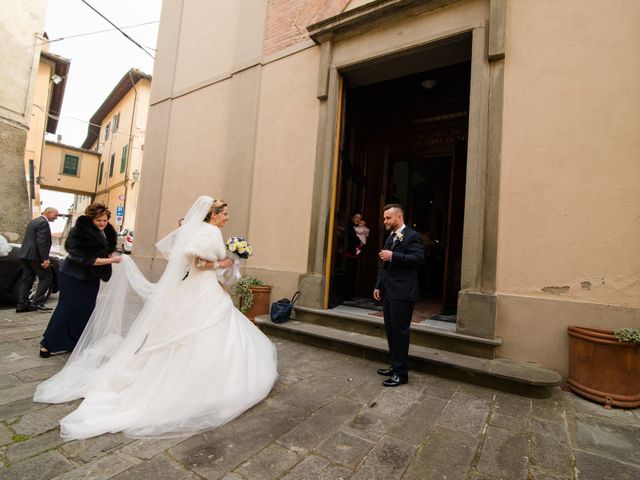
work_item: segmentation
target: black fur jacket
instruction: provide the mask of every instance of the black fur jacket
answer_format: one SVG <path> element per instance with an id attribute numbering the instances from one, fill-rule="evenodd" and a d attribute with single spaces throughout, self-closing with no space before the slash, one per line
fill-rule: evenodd
<path id="1" fill-rule="evenodd" d="M 91 217 L 83 215 L 78 218 L 75 225 L 71 230 L 65 244 L 65 248 L 68 253 L 67 259 L 71 262 L 65 262 L 61 271 L 66 274 L 81 279 L 94 278 L 98 277 L 105 281 L 111 277 L 111 265 L 93 266 L 97 258 L 108 258 L 116 249 L 117 234 L 112 224 L 107 224 L 103 235 L 100 230 L 94 225 Z"/>

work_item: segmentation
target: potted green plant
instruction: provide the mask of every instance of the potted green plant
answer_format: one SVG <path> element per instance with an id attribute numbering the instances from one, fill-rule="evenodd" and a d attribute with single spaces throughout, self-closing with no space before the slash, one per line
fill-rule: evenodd
<path id="1" fill-rule="evenodd" d="M 613 331 L 614 336 L 621 342 L 629 342 L 633 343 L 640 344 L 640 328 L 624 328 Z"/>
<path id="2" fill-rule="evenodd" d="M 270 297 L 271 287 L 265 284 L 259 279 L 252 277 L 243 277 L 235 284 L 235 293 L 238 299 L 238 303 L 240 311 L 253 321 L 257 315 L 268 314 L 270 305 Z"/>
<path id="3" fill-rule="evenodd" d="M 569 341 L 569 372 L 568 385 L 571 390 L 584 397 L 603 404 L 607 409 L 613 406 L 623 408 L 634 408 L 640 406 L 640 328 L 622 328 L 614 331 L 572 326 L 568 327 Z"/>

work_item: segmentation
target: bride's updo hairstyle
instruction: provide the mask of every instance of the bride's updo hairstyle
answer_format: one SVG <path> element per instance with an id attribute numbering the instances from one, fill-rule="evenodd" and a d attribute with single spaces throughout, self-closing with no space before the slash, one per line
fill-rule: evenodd
<path id="1" fill-rule="evenodd" d="M 214 199 L 210 208 L 208 212 L 203 221 L 206 222 L 210 222 L 212 215 L 221 213 L 227 205 L 227 203 L 220 199 Z"/>

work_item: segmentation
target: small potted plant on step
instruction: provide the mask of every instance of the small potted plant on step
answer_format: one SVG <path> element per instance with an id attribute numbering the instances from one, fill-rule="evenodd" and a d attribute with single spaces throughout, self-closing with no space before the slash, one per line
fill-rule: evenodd
<path id="1" fill-rule="evenodd" d="M 640 328 L 625 328 L 613 331 L 572 326 L 568 327 L 569 341 L 569 372 L 568 385 L 571 390 L 584 397 L 604 404 L 605 408 L 617 407 L 624 408 L 634 408 L 640 406 Z"/>
<path id="2" fill-rule="evenodd" d="M 253 321 L 257 315 L 269 314 L 271 287 L 263 284 L 263 282 L 253 277 L 243 277 L 235 284 L 235 292 L 238 298 L 239 307 L 240 311 Z"/>

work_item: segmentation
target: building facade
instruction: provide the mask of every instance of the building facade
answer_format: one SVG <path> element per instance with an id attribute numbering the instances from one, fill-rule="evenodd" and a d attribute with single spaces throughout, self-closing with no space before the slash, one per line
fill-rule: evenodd
<path id="1" fill-rule="evenodd" d="M 355 298 L 370 296 L 377 266 L 376 254 L 386 237 L 380 221 L 384 203 L 402 202 L 408 222 L 424 236 L 428 259 L 419 276 L 424 310 L 455 321 L 455 334 L 482 339 L 502 339 L 494 355 L 537 363 L 567 375 L 567 326 L 575 324 L 601 328 L 640 327 L 640 211 L 639 110 L 640 3 L 627 1 L 449 0 L 320 0 L 316 1 L 250 0 L 239 2 L 191 0 L 163 3 L 146 143 L 145 168 L 137 212 L 135 257 L 152 278 L 163 270 L 153 243 L 170 231 L 198 194 L 225 198 L 232 208 L 225 234 L 248 236 L 256 254 L 247 263 L 246 271 L 274 286 L 274 299 L 302 290 L 301 305 L 325 310 L 345 302 L 345 234 L 351 214 L 361 212 L 372 230 L 357 267 Z"/>
<path id="2" fill-rule="evenodd" d="M 40 169 L 40 186 L 45 189 L 92 197 L 95 195 L 99 166 L 101 159 L 100 154 L 94 151 L 76 147 L 58 142 L 45 141 L 43 158 Z"/>
<path id="3" fill-rule="evenodd" d="M 91 118 L 87 135 L 81 148 L 99 152 L 100 158 L 97 168 L 94 192 L 96 201 L 104 202 L 111 210 L 114 215 L 113 221 L 118 229 L 132 229 L 134 225 L 137 203 L 138 183 L 142 173 L 142 160 L 151 86 L 151 77 L 136 69 L 131 69 L 121 79 Z"/>
<path id="4" fill-rule="evenodd" d="M 70 64 L 70 60 L 48 52 L 48 45 L 45 44 L 41 53 L 35 85 L 30 125 L 29 131 L 27 135 L 24 160 L 28 193 L 31 206 L 32 218 L 40 216 L 42 207 L 40 196 L 40 187 L 50 188 L 42 183 L 46 180 L 46 175 L 51 173 L 49 165 L 43 163 L 45 148 L 45 133 L 55 134 L 64 96 Z M 58 172 L 63 173 L 66 168 L 62 167 Z"/>
<path id="5" fill-rule="evenodd" d="M 10 241 L 18 241 L 22 236 L 27 223 L 31 218 L 30 205 L 24 167 L 25 151 L 31 116 L 36 79 L 38 74 L 42 47 L 45 42 L 44 28 L 47 5 L 46 0 L 10 0 L 3 4 L 2 28 L 0 28 L 0 41 L 3 47 L 0 56 L 4 68 L 0 69 L 0 149 L 0 196 L 3 200 L 2 213 L 0 217 L 0 233 Z"/>

